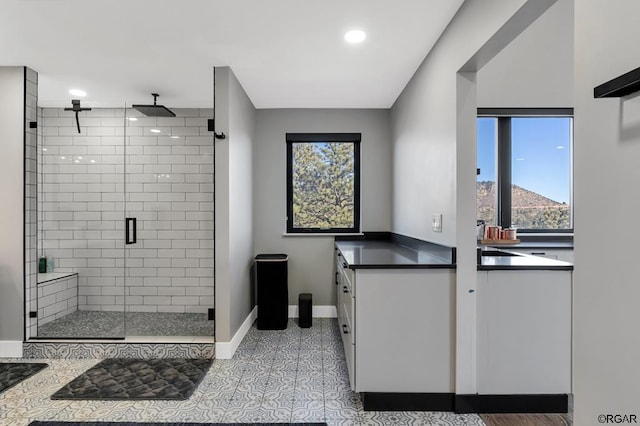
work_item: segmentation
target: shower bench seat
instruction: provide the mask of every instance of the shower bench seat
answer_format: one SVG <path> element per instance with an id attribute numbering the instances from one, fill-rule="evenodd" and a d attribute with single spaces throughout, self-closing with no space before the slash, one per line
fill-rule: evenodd
<path id="1" fill-rule="evenodd" d="M 51 272 L 47 273 L 39 273 L 37 281 L 38 283 L 38 323 L 40 326 L 59 318 L 63 317 L 77 310 L 78 308 L 78 274 L 74 272 Z"/>

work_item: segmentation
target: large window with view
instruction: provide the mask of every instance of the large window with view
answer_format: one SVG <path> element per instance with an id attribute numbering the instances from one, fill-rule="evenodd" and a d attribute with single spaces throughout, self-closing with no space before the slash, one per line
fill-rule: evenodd
<path id="1" fill-rule="evenodd" d="M 360 133 L 337 134 L 300 134 L 288 133 L 286 137 L 287 147 L 287 233 L 355 233 L 360 231 L 360 143 L 361 137 Z"/>
<path id="2" fill-rule="evenodd" d="M 571 232 L 573 227 L 572 216 L 572 183 L 573 109 L 484 109 L 478 110 L 477 127 L 477 193 L 478 219 L 489 225 L 497 225 L 507 228 L 515 228 L 520 232 Z"/>

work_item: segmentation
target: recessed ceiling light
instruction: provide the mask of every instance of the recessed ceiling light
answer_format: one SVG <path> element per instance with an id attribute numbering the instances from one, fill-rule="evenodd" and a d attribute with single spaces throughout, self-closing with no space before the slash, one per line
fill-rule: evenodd
<path id="1" fill-rule="evenodd" d="M 366 35 L 363 31 L 359 30 L 351 30 L 346 33 L 344 37 L 347 42 L 354 44 L 360 43 L 364 41 L 366 37 Z"/>
<path id="2" fill-rule="evenodd" d="M 161 133 L 161 130 L 157 129 L 150 129 L 150 132 L 155 133 Z"/>
<path id="3" fill-rule="evenodd" d="M 64 156 L 59 157 L 64 160 L 67 158 Z"/>
<path id="4" fill-rule="evenodd" d="M 72 89 L 68 91 L 71 95 L 76 96 L 82 97 L 86 96 L 87 92 L 79 89 Z"/>
<path id="5" fill-rule="evenodd" d="M 46 151 L 49 149 L 45 148 L 42 148 L 42 151 Z"/>
<path id="6" fill-rule="evenodd" d="M 95 163 L 97 161 L 95 160 L 90 160 L 91 163 Z"/>
<path id="7" fill-rule="evenodd" d="M 135 117 L 129 117 L 128 120 L 131 121 L 136 121 L 139 119 Z"/>
<path id="8" fill-rule="evenodd" d="M 82 157 L 80 156 L 77 157 L 78 160 L 82 160 Z"/>
<path id="9" fill-rule="evenodd" d="M 172 136 L 169 138 L 174 139 L 178 139 L 181 137 L 177 136 L 173 135 L 175 136 Z"/>

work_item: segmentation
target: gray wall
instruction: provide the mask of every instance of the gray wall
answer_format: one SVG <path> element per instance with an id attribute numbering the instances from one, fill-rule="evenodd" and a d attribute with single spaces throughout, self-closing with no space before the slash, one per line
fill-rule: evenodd
<path id="1" fill-rule="evenodd" d="M 452 246 L 456 246 L 456 193 L 457 189 L 456 172 L 456 73 L 524 2 L 501 0 L 466 1 L 445 32 L 425 59 L 392 108 L 391 117 L 393 148 L 393 232 Z M 431 231 L 431 219 L 433 214 L 443 214 L 442 233 Z M 475 197 L 470 196 L 468 208 L 475 210 Z M 473 150 L 474 146 L 466 148 Z"/>
<path id="2" fill-rule="evenodd" d="M 639 384 L 640 374 L 637 363 L 640 358 L 640 341 L 638 337 L 640 286 L 638 280 L 638 230 L 635 226 L 640 208 L 637 185 L 640 181 L 640 99 L 637 94 L 623 99 L 593 99 L 593 88 L 638 67 L 638 53 L 640 3 L 634 0 L 607 2 L 596 0 L 575 0 L 575 157 L 575 204 L 577 212 L 575 219 L 574 326 L 574 354 L 575 412 L 574 425 L 596 425 L 600 414 L 638 414 Z"/>
<path id="3" fill-rule="evenodd" d="M 24 335 L 23 313 L 24 307 L 24 221 L 23 211 L 24 191 L 24 141 L 25 105 L 24 101 L 25 67 L 0 67 L 0 140 L 0 156 L 2 163 L 0 170 L 0 199 L 2 203 L 0 210 L 0 278 L 0 341 L 21 341 Z M 0 342 L 0 356 L 3 356 L 3 346 Z"/>
<path id="4" fill-rule="evenodd" d="M 251 297 L 251 267 L 254 255 L 253 216 L 253 150 L 255 135 L 256 110 L 240 84 L 234 74 L 230 71 L 229 88 L 230 102 L 229 107 L 229 185 L 230 237 L 229 248 L 231 271 L 231 330 L 237 330 L 253 307 Z"/>
<path id="5" fill-rule="evenodd" d="M 371 110 L 278 109 L 274 110 L 258 110 L 254 159 L 254 203 L 255 245 L 256 253 L 287 253 L 289 257 L 289 303 L 295 305 L 299 292 L 312 292 L 314 305 L 334 305 L 335 291 L 332 278 L 333 258 L 333 236 L 285 236 L 286 226 L 286 152 L 285 133 L 290 132 L 329 133 L 334 132 L 362 132 L 361 153 L 361 228 L 365 231 L 389 231 L 391 220 L 391 154 L 388 110 Z"/>
<path id="6" fill-rule="evenodd" d="M 228 67 L 216 68 L 216 131 L 225 133 L 228 138 L 216 141 L 216 192 L 215 196 L 216 234 L 216 341 L 227 342 L 231 340 L 253 308 L 251 297 L 251 267 L 254 255 L 253 242 L 253 223 L 252 219 L 253 207 L 253 155 L 255 116 L 255 109 L 233 73 Z"/>
<path id="7" fill-rule="evenodd" d="M 555 4 L 503 50 L 477 72 L 477 103 L 479 107 L 573 107 L 573 0 L 558 0 Z"/>

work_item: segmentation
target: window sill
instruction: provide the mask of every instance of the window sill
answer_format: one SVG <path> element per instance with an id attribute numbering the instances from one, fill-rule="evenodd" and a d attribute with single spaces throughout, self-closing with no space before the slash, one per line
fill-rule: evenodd
<path id="1" fill-rule="evenodd" d="M 281 235 L 284 237 L 332 237 L 339 236 L 364 236 L 364 233 L 286 233 L 286 232 Z"/>

